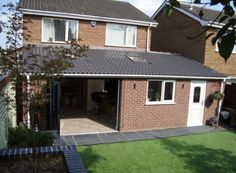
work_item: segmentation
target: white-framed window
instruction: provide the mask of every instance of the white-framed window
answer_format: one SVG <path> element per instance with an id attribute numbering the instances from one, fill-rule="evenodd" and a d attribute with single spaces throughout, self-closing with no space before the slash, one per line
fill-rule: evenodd
<path id="1" fill-rule="evenodd" d="M 217 41 L 215 45 L 215 51 L 218 52 L 219 52 L 218 41 Z M 232 53 L 236 54 L 236 44 L 235 42 L 234 47 Z"/>
<path id="2" fill-rule="evenodd" d="M 78 39 L 78 21 L 76 20 L 72 20 L 53 18 L 43 18 L 42 27 L 42 41 L 45 42 L 62 42 L 69 41 L 73 40 Z"/>
<path id="3" fill-rule="evenodd" d="M 174 103 L 175 89 L 175 81 L 173 80 L 150 80 L 148 81 L 147 94 L 147 98 L 146 103 L 149 104 L 158 104 L 163 103 L 165 104 Z"/>
<path id="4" fill-rule="evenodd" d="M 136 47 L 137 28 L 137 26 L 125 25 L 119 24 L 115 24 L 107 23 L 106 26 L 106 39 L 105 44 L 111 46 L 119 46 L 132 47 Z"/>

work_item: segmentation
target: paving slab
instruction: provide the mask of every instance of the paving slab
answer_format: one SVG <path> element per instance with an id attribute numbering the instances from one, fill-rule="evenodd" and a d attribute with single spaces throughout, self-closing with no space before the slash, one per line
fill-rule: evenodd
<path id="1" fill-rule="evenodd" d="M 74 138 L 77 144 L 84 145 L 89 144 L 87 145 L 94 144 L 100 144 L 105 143 L 100 139 L 102 138 L 99 138 L 98 134 L 90 134 L 86 135 L 75 135 Z"/>
<path id="2" fill-rule="evenodd" d="M 74 139 L 73 140 L 72 136 L 64 136 L 64 141 L 66 144 L 67 145 L 74 145 L 72 144 L 76 145 Z"/>
<path id="3" fill-rule="evenodd" d="M 206 126 L 197 126 L 195 127 L 187 127 L 179 128 L 167 129 L 151 130 L 147 131 L 129 132 L 124 132 L 104 133 L 90 134 L 76 135 L 62 136 L 60 137 L 60 141 L 56 140 L 54 144 L 55 145 L 63 143 L 67 145 L 89 145 L 98 144 L 113 143 L 129 141 L 145 140 L 152 139 L 161 139 L 175 136 L 179 136 L 195 134 L 199 134 L 212 132 L 216 132 L 226 130 L 222 128 L 217 128 Z"/>
<path id="4" fill-rule="evenodd" d="M 142 136 L 137 133 L 139 132 L 125 132 L 123 133 L 127 139 L 126 141 L 142 140 Z"/>
<path id="5" fill-rule="evenodd" d="M 160 138 L 157 134 L 153 133 L 150 131 L 138 131 L 140 132 L 136 132 L 143 138 L 141 139 L 156 139 Z"/>
<path id="6" fill-rule="evenodd" d="M 104 143 L 111 143 L 120 142 L 127 141 L 127 137 L 124 137 L 126 136 L 122 133 L 108 133 L 104 134 L 98 134 L 98 135 L 102 140 Z"/>

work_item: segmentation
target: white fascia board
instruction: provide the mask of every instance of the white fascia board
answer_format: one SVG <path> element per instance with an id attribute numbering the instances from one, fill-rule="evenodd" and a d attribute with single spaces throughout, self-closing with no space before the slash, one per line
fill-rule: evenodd
<path id="1" fill-rule="evenodd" d="M 210 21 L 203 20 L 196 16 L 185 10 L 180 8 L 174 7 L 175 9 L 188 16 L 197 21 L 202 25 L 200 26 L 208 26 L 209 22 Z"/>
<path id="2" fill-rule="evenodd" d="M 225 24 L 224 23 L 220 23 L 216 22 L 213 23 L 213 21 L 209 21 L 208 26 L 216 28 L 220 28 L 219 29 L 223 27 Z M 228 28 L 231 29 L 233 28 Z"/>
<path id="3" fill-rule="evenodd" d="M 159 13 L 167 3 L 165 0 L 162 4 L 156 11 L 152 16 L 151 18 L 154 19 Z"/>
<path id="4" fill-rule="evenodd" d="M 158 23 L 156 22 L 150 22 L 134 20 L 127 19 L 123 19 L 106 17 L 96 16 L 88 15 L 84 15 L 72 13 L 55 12 L 49 11 L 36 10 L 20 8 L 20 11 L 22 11 L 24 15 L 25 14 L 31 15 L 46 16 L 52 17 L 67 18 L 74 19 L 89 20 L 106 22 L 113 23 L 117 23 L 134 25 L 145 26 L 157 27 Z"/>
<path id="5" fill-rule="evenodd" d="M 200 26 L 207 26 L 217 28 L 221 28 L 225 25 L 224 23 L 220 23 L 216 22 L 213 23 L 213 21 L 209 21 L 200 19 L 199 17 L 194 15 L 183 9 L 177 8 L 175 6 L 175 9 L 183 13 L 188 16 L 197 21 L 202 25 Z"/>
<path id="6" fill-rule="evenodd" d="M 176 76 L 158 75 L 139 75 L 119 74 L 78 74 L 72 73 L 74 74 L 65 73 L 67 74 L 62 74 L 62 76 L 67 77 L 79 77 L 94 78 L 92 77 L 99 78 L 138 78 L 149 79 L 154 78 L 177 79 L 201 79 L 218 80 L 222 80 L 226 78 L 224 77 L 205 77 L 187 76 Z"/>
<path id="7" fill-rule="evenodd" d="M 225 25 L 224 23 L 220 23 L 216 22 L 213 23 L 213 21 L 209 21 L 200 19 L 199 17 L 194 15 L 183 9 L 176 7 L 174 7 L 175 9 L 188 16 L 199 22 L 201 25 L 202 26 L 207 26 L 217 28 L 221 28 Z M 157 16 L 164 6 L 165 5 L 169 3 L 164 2 L 153 15 L 152 17 L 153 19 Z"/>
<path id="8" fill-rule="evenodd" d="M 188 16 L 199 22 L 201 25 L 202 26 L 208 26 L 208 23 L 210 22 L 201 19 L 198 17 L 194 15 L 183 9 L 176 7 L 173 8 Z M 157 15 L 158 13 L 159 15 L 159 13 L 166 4 L 168 4 L 168 2 L 164 2 L 157 11 L 153 14 L 152 18 L 154 19 Z"/>
<path id="9" fill-rule="evenodd" d="M 236 80 L 236 77 L 234 76 L 229 76 L 225 79 L 228 80 L 229 79 L 230 80 L 231 79 Z"/>

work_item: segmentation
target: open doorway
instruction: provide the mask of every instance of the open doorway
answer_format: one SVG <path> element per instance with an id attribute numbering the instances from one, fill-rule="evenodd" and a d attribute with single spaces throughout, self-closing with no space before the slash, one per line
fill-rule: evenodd
<path id="1" fill-rule="evenodd" d="M 220 116 L 220 124 L 225 127 L 236 128 L 236 83 L 230 82 L 228 82 L 225 87 L 224 99 L 223 101 L 222 110 Z"/>
<path id="2" fill-rule="evenodd" d="M 118 107 L 118 99 L 119 81 L 112 79 L 94 79 L 72 78 L 65 78 L 61 84 L 61 103 L 60 101 L 61 112 L 60 131 L 61 135 L 72 134 L 82 134 L 91 133 L 108 132 L 117 130 L 118 116 L 117 117 Z"/>

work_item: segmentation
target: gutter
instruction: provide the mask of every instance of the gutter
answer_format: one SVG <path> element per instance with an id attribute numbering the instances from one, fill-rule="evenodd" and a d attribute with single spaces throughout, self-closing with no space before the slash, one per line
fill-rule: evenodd
<path id="1" fill-rule="evenodd" d="M 115 23 L 129 24 L 133 25 L 148 26 L 157 27 L 157 23 L 155 22 L 150 22 L 135 20 L 127 19 L 113 18 L 109 17 L 105 17 L 89 15 L 85 15 L 73 13 L 56 12 L 50 11 L 37 10 L 21 8 L 19 10 L 23 12 L 23 14 L 36 15 L 41 16 L 56 17 L 65 18 L 76 19 L 89 20 L 106 22 Z"/>
<path id="2" fill-rule="evenodd" d="M 64 77 L 77 77 L 94 78 L 140 78 L 147 79 L 154 78 L 158 78 L 181 79 L 197 79 L 201 80 L 201 79 L 218 80 L 222 80 L 226 78 L 224 77 L 205 77 L 187 76 L 177 76 L 159 75 L 138 75 L 120 74 L 78 74 L 72 73 L 74 74 L 70 74 L 66 73 L 68 74 L 60 74 Z"/>

